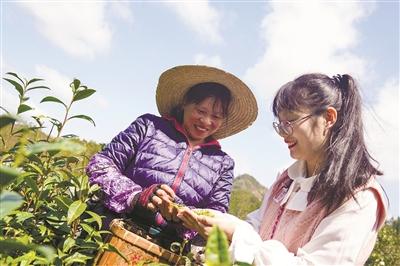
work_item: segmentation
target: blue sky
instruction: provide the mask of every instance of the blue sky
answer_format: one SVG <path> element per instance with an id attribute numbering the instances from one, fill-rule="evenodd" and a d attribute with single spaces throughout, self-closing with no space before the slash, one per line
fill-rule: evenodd
<path id="1" fill-rule="evenodd" d="M 380 162 L 380 167 L 385 173 L 381 180 L 391 202 L 390 215 L 399 216 L 399 1 L 332 2 L 304 1 L 245 2 L 211 1 L 194 2 L 190 1 L 167 2 L 149 1 L 1 1 L 1 75 L 11 70 L 27 78 L 39 77 L 47 80 L 43 83 L 53 88 L 51 92 L 32 91 L 30 103 L 36 109 L 26 113 L 25 117 L 39 113 L 61 118 L 61 110 L 57 104 L 48 103 L 38 104 L 41 98 L 49 94 L 66 100 L 70 95 L 69 83 L 75 77 L 98 92 L 87 101 L 77 102 L 73 113 L 90 115 L 96 122 L 96 127 L 85 121 L 72 120 L 63 133 L 71 133 L 106 144 L 112 137 L 125 128 L 138 116 L 144 113 L 157 113 L 155 102 L 155 91 L 159 75 L 165 70 L 176 65 L 187 64 L 204 64 L 219 67 L 236 75 L 246 82 L 255 94 L 259 105 L 259 117 L 251 128 L 221 142 L 222 146 L 236 161 L 235 175 L 247 173 L 252 175 L 267 187 L 272 183 L 278 173 L 292 162 L 286 146 L 273 130 L 271 124 L 274 119 L 271 110 L 272 97 L 281 85 L 306 72 L 322 72 L 329 75 L 348 73 L 353 75 L 360 84 L 364 101 L 364 113 L 366 138 L 371 154 Z M 1 87 L 1 105 L 14 112 L 17 104 L 17 93 L 2 80 Z"/>

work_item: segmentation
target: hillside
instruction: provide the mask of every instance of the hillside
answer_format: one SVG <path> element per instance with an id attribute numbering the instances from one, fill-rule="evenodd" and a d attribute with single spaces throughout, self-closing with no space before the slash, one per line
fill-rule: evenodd
<path id="1" fill-rule="evenodd" d="M 229 213 L 244 219 L 248 213 L 249 213 L 260 207 L 264 194 L 267 189 L 263 186 L 253 177 L 247 174 L 238 176 L 234 179 L 230 205 Z"/>

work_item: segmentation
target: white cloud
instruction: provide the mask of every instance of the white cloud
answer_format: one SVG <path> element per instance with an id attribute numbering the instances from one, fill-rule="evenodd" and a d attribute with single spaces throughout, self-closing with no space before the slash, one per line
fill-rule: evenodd
<path id="1" fill-rule="evenodd" d="M 41 78 L 45 80 L 46 85 L 52 90 L 47 94 L 54 96 L 58 98 L 68 105 L 71 100 L 72 96 L 72 92 L 69 86 L 73 79 L 67 76 L 62 74 L 56 70 L 53 69 L 44 65 L 36 65 L 35 67 L 36 75 Z"/>
<path id="2" fill-rule="evenodd" d="M 52 42 L 73 56 L 93 58 L 97 54 L 108 50 L 111 42 L 111 32 L 107 23 L 104 17 L 106 3 L 104 2 L 66 2 L 47 2 L 20 2 L 19 4 L 28 9 L 33 15 L 36 20 L 38 30 L 47 38 Z"/>
<path id="3" fill-rule="evenodd" d="M 200 53 L 201 54 L 196 54 L 194 60 L 195 60 L 195 64 L 212 66 L 214 67 L 221 68 L 222 66 L 222 62 L 220 56 L 216 55 L 212 56 L 208 56 Z"/>
<path id="4" fill-rule="evenodd" d="M 326 3 L 314 2 L 290 3 L 274 2 L 270 3 L 270 11 L 264 19 L 261 28 L 266 44 L 266 50 L 261 60 L 246 72 L 245 80 L 259 91 L 268 101 L 281 85 L 303 73 L 317 71 L 332 75 L 338 73 L 350 73 L 357 77 L 366 78 L 366 64 L 363 59 L 349 51 L 356 46 L 358 39 L 358 35 L 355 25 L 358 20 L 370 12 L 371 5 L 364 5 L 359 2 L 343 3 Z"/>
<path id="5" fill-rule="evenodd" d="M 134 20 L 133 15 L 129 7 L 129 2 L 115 1 L 111 1 L 113 2 L 109 2 L 112 12 L 118 16 L 120 18 L 130 24 L 133 24 Z"/>
<path id="6" fill-rule="evenodd" d="M 210 5 L 208 1 L 180 1 L 176 2 L 164 2 L 169 6 L 176 12 L 181 19 L 186 25 L 197 33 L 204 41 L 212 43 L 218 43 L 222 42 L 222 38 L 220 32 L 220 28 L 221 14 L 214 8 Z"/>
<path id="7" fill-rule="evenodd" d="M 399 121 L 398 116 L 400 115 L 399 108 L 399 81 L 389 80 L 379 91 L 376 103 L 370 108 L 366 107 L 364 111 L 364 116 L 366 136 L 366 140 L 372 156 L 380 163 L 380 167 L 384 172 L 383 180 L 394 181 L 399 179 Z"/>

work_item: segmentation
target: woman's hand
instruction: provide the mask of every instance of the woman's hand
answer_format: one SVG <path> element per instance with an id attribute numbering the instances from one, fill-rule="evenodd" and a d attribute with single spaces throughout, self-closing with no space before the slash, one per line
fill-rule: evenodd
<path id="1" fill-rule="evenodd" d="M 165 219 L 169 221 L 173 221 L 178 222 L 179 218 L 177 217 L 178 209 L 174 207 L 173 202 L 174 202 L 175 194 L 171 187 L 165 184 L 163 184 L 157 188 L 154 192 L 152 197 L 149 199 L 148 208 L 151 210 L 156 211 L 158 210 Z"/>
<path id="2" fill-rule="evenodd" d="M 177 216 L 182 221 L 184 226 L 190 229 L 197 231 L 203 238 L 207 239 L 210 232 L 213 226 L 218 226 L 226 234 L 228 239 L 231 240 L 235 229 L 235 224 L 222 214 L 216 215 L 213 217 L 203 215 L 199 215 L 194 212 L 196 211 L 185 208 L 180 210 Z"/>

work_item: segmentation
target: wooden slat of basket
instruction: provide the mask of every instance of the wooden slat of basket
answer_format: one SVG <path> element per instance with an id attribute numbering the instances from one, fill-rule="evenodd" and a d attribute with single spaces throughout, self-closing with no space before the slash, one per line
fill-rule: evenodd
<path id="1" fill-rule="evenodd" d="M 110 228 L 113 235 L 109 242 L 117 248 L 130 260 L 129 264 L 126 263 L 122 257 L 115 253 L 111 252 L 105 252 L 99 256 L 98 265 L 135 265 L 134 261 L 136 257 L 132 254 L 138 254 L 141 258 L 141 260 L 150 260 L 156 262 L 162 262 L 177 265 L 184 265 L 185 261 L 178 255 L 165 249 L 138 235 L 125 229 L 123 220 L 115 219 L 110 224 Z"/>
<path id="2" fill-rule="evenodd" d="M 113 234 L 126 241 L 147 251 L 157 256 L 161 257 L 171 263 L 176 263 L 180 260 L 180 256 L 157 245 L 148 240 L 141 237 L 129 231 L 124 228 L 124 221 L 116 219 L 111 222 L 110 227 Z"/>

